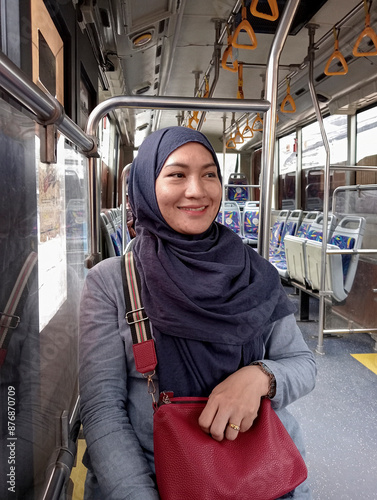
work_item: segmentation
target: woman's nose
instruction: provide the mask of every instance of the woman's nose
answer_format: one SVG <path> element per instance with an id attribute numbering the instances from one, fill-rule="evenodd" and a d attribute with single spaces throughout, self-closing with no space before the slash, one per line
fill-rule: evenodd
<path id="1" fill-rule="evenodd" d="M 202 179 L 201 178 L 195 177 L 190 177 L 187 182 L 186 189 L 186 196 L 188 197 L 192 197 L 199 198 L 204 196 L 205 194 L 205 190 Z"/>

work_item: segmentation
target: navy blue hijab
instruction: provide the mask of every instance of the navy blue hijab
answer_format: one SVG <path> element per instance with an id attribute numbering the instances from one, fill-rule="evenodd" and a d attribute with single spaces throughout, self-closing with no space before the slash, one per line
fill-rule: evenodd
<path id="1" fill-rule="evenodd" d="M 233 231 L 215 222 L 202 234 L 188 235 L 176 232 L 165 221 L 159 209 L 155 192 L 155 182 L 168 156 L 179 147 L 189 142 L 198 142 L 210 151 L 216 164 L 221 179 L 219 164 L 214 150 L 204 135 L 199 132 L 183 127 L 171 127 L 152 133 L 143 143 L 131 168 L 129 187 L 129 199 L 136 222 L 136 238 L 133 249 L 137 268 L 140 274 L 142 299 L 146 312 L 152 323 L 157 351 L 159 384 L 160 390 L 172 390 L 178 396 L 208 396 L 212 389 L 229 375 L 241 367 L 263 357 L 263 335 L 273 322 L 293 312 L 294 308 L 282 288 L 277 271 L 250 247 L 243 244 L 241 240 Z"/>

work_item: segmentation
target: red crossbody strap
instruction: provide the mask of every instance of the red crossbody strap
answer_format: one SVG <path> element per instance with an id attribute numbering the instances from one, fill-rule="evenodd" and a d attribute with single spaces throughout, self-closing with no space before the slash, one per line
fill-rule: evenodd
<path id="1" fill-rule="evenodd" d="M 140 278 L 135 263 L 132 250 L 125 254 L 122 260 L 122 275 L 126 309 L 125 318 L 130 327 L 131 331 L 136 369 L 144 375 L 154 371 L 157 364 L 157 359 L 155 349 L 154 339 L 152 338 L 150 324 L 141 301 L 140 288 Z"/>

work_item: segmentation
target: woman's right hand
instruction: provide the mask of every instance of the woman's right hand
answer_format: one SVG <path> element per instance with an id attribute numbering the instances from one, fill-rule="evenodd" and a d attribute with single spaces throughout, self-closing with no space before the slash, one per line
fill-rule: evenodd
<path id="1" fill-rule="evenodd" d="M 252 425 L 257 416 L 260 405 L 261 397 L 268 394 L 270 381 L 270 377 L 262 371 L 258 365 L 251 365 L 242 368 L 236 371 L 215 387 L 210 396 L 207 404 L 199 418 L 199 424 L 203 431 L 211 435 L 215 440 L 220 441 L 224 439 L 232 440 L 236 439 L 239 433 L 247 431 Z M 233 423 L 233 427 L 229 426 Z"/>

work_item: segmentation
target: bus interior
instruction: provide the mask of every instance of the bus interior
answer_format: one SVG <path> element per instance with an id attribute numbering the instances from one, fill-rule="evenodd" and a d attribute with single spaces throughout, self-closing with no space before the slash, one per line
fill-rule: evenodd
<path id="1" fill-rule="evenodd" d="M 123 254 L 134 235 L 127 225 L 130 215 L 127 199 L 128 170 L 144 138 L 154 131 L 174 125 L 200 130 L 208 137 L 217 154 L 223 177 L 223 204 L 217 217 L 277 268 L 287 293 L 297 307 L 296 318 L 307 343 L 316 355 L 318 374 L 316 390 L 289 408 L 302 424 L 307 448 L 307 462 L 313 497 L 319 500 L 375 500 L 377 493 L 377 306 L 377 0 L 207 0 L 0 0 L 0 123 L 1 131 L 0 236 L 1 288 L 0 313 L 1 461 L 8 476 L 0 485 L 0 498 L 82 500 L 86 469 L 81 462 L 85 444 L 80 427 L 78 373 L 79 307 L 81 290 L 89 269 L 105 258 Z M 16 436 L 15 451 L 5 445 Z"/>

